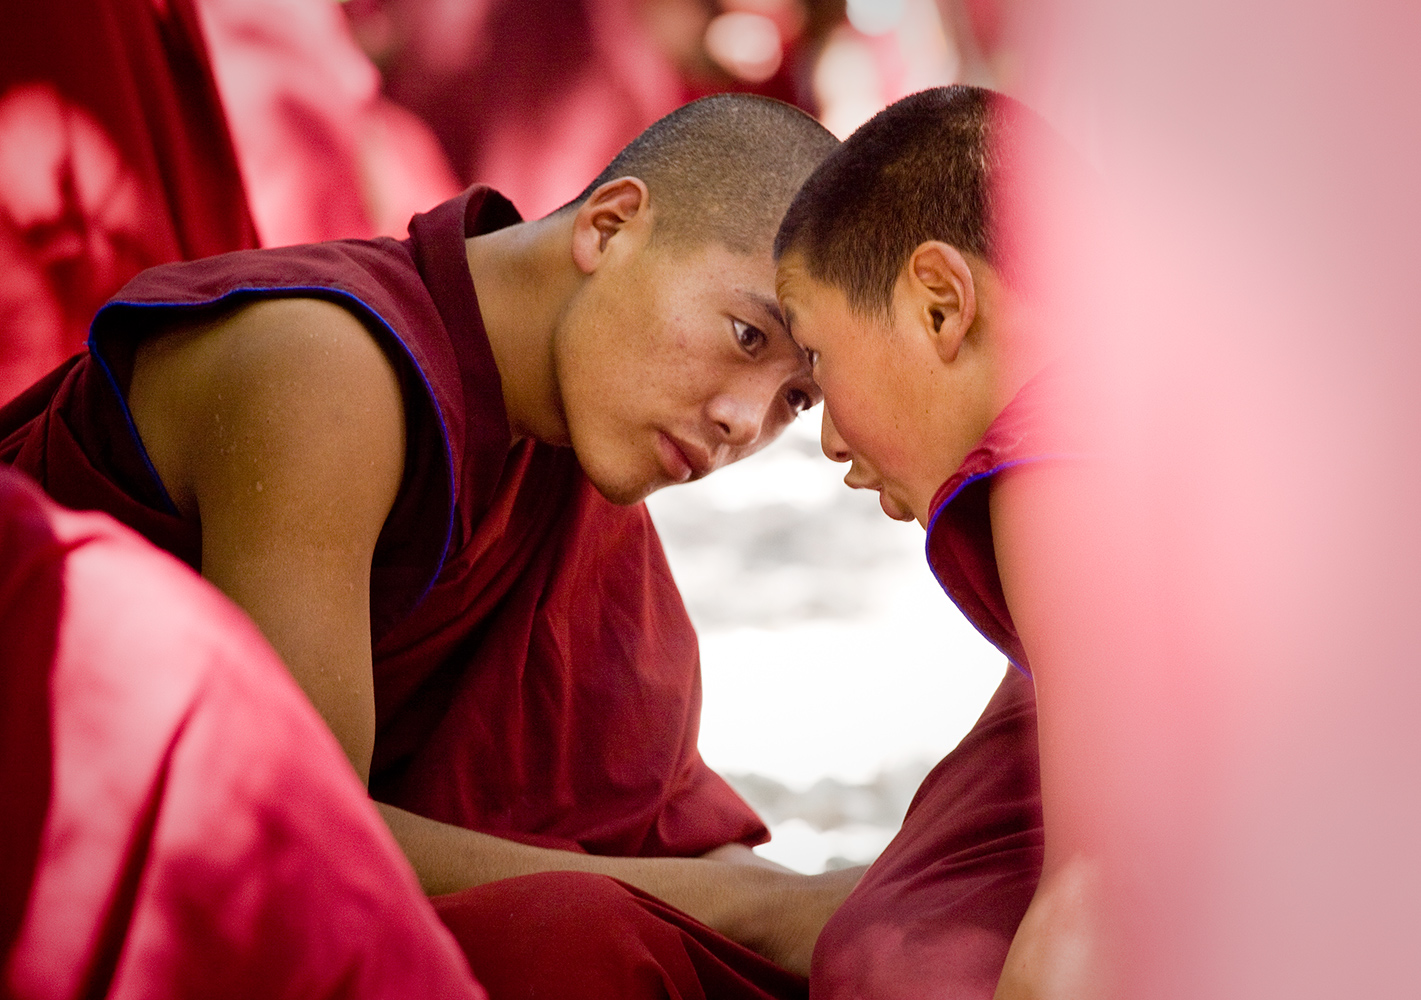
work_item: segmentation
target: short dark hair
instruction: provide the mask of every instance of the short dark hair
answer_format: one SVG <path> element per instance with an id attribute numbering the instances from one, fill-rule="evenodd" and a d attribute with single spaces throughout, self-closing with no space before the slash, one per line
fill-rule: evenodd
<path id="1" fill-rule="evenodd" d="M 811 116 L 784 102 L 753 95 L 721 94 L 694 101 L 661 118 L 628 144 L 579 196 L 559 211 L 581 205 L 599 185 L 627 175 L 641 179 L 650 191 L 656 222 L 652 240 L 680 245 L 700 245 L 713 239 L 743 254 L 770 247 L 783 212 L 804 180 L 838 144 L 838 140 Z"/>
<path id="2" fill-rule="evenodd" d="M 1019 102 L 984 88 L 958 85 L 922 91 L 902 99 L 875 115 L 820 164 L 793 200 L 779 228 L 774 247 L 776 260 L 792 252 L 800 256 L 811 277 L 842 290 L 851 306 L 865 315 L 889 310 L 898 277 L 916 247 L 927 241 L 942 241 L 1008 272 L 993 193 L 1000 189 L 1004 174 L 1017 170 L 1020 133 L 1047 134 L 1050 126 Z"/>

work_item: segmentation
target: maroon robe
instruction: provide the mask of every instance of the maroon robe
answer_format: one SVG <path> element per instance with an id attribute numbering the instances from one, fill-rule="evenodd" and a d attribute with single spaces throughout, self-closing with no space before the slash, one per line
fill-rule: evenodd
<path id="1" fill-rule="evenodd" d="M 579 872 L 547 872 L 495 882 L 433 900 L 436 909 L 464 949 L 470 965 L 493 1000 L 705 1000 L 804 1000 L 808 986 L 804 977 L 784 970 L 647 893 L 606 876 Z"/>
<path id="2" fill-rule="evenodd" d="M 436 819 L 500 836 L 536 836 L 542 843 L 612 855 L 697 855 L 727 842 L 759 843 L 767 836 L 761 821 L 698 756 L 699 687 L 697 643 L 644 505 L 617 507 L 597 494 L 569 449 L 525 442 L 512 446 L 498 377 L 463 253 L 465 237 L 517 221 L 512 205 L 487 189 L 475 188 L 412 221 L 410 240 L 349 241 L 239 253 L 152 269 L 134 280 L 95 317 L 90 353 L 0 411 L 0 459 L 29 472 L 62 504 L 104 510 L 195 567 L 200 564 L 200 525 L 177 514 L 132 427 L 124 398 L 135 345 L 157 325 L 181 314 L 196 318 L 262 296 L 315 296 L 337 301 L 362 319 L 400 370 L 406 401 L 408 437 L 405 479 L 373 555 L 371 597 L 377 730 L 370 784 L 375 798 Z"/>
<path id="3" fill-rule="evenodd" d="M 934 574 L 963 614 L 1013 663 L 975 727 L 923 782 L 898 833 L 824 930 L 815 948 L 809 995 L 816 1000 L 931 1000 L 990 1000 L 1015 931 L 1035 891 L 1042 865 L 1043 835 L 1034 690 L 1025 653 L 1009 613 L 997 571 L 988 506 L 990 477 L 1013 466 L 1063 456 L 1042 416 L 1052 382 L 1041 375 L 1020 391 L 933 499 L 926 549 Z"/>
<path id="4" fill-rule="evenodd" d="M 0 858 L 0 995 L 29 998 L 109 997 L 484 997 L 334 739 L 252 623 L 210 585 L 105 516 L 62 511 L 17 472 L 0 469 L 0 685 L 0 789 L 5 817 Z"/>
<path id="5" fill-rule="evenodd" d="M 65 358 L 81 350 L 93 312 L 139 270 L 161 262 L 194 258 L 257 245 L 237 165 L 191 0 L 47 0 L 10 11 L 0 36 L 0 404 L 7 401 Z"/>

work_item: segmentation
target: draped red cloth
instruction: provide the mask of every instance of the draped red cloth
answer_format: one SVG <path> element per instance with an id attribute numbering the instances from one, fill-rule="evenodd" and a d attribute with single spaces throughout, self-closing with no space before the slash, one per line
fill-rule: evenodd
<path id="1" fill-rule="evenodd" d="M 376 548 L 371 573 L 377 724 L 371 791 L 377 798 L 446 822 L 547 846 L 617 855 L 698 855 L 728 842 L 758 843 L 767 835 L 758 817 L 698 756 L 699 672 L 696 639 L 644 506 L 612 506 L 589 484 L 570 449 L 511 442 L 499 382 L 465 260 L 464 239 L 517 220 L 511 205 L 488 189 L 475 188 L 412 222 L 410 240 L 353 241 L 247 252 L 153 269 L 133 281 L 95 320 L 91 351 L 0 411 L 0 458 L 33 473 L 52 494 L 73 505 L 102 508 L 194 566 L 201 557 L 198 525 L 178 517 L 132 428 L 124 398 L 135 345 L 158 324 L 269 295 L 316 295 L 336 301 L 360 316 L 397 364 L 405 391 L 408 435 L 405 480 Z M 661 963 L 674 982 L 689 968 L 726 996 L 797 996 L 805 984 L 671 909 L 614 883 L 568 875 L 554 881 L 572 890 L 545 899 L 519 885 L 480 887 L 440 905 L 470 956 L 495 956 L 501 983 L 538 982 L 552 974 L 578 979 L 565 959 L 593 927 L 604 937 L 607 969 Z M 510 936 L 528 935 L 520 950 L 486 945 Z M 631 979 L 618 979 L 600 996 L 623 997 Z"/>
<path id="2" fill-rule="evenodd" d="M 604 855 L 698 855 L 728 842 L 760 843 L 767 835 L 759 818 L 698 756 L 700 681 L 696 640 L 646 509 L 611 505 L 589 484 L 571 450 L 526 442 L 511 447 L 499 380 L 466 264 L 464 238 L 517 220 L 511 205 L 487 189 L 475 188 L 412 222 L 411 240 L 352 241 L 247 252 L 153 269 L 137 278 L 95 319 L 92 352 L 0 412 L 0 459 L 30 472 L 54 497 L 71 506 L 103 509 L 195 567 L 200 560 L 200 526 L 177 515 L 134 433 L 123 398 L 135 344 L 157 324 L 269 295 L 317 295 L 338 302 L 362 317 L 401 372 L 409 417 L 405 480 L 375 550 L 371 589 L 377 729 L 370 788 L 374 797 L 433 818 L 498 835 L 531 835 Z"/>
<path id="3" fill-rule="evenodd" d="M 237 166 L 191 0 L 59 0 L 31 5 L 7 19 L 0 37 L 0 402 L 6 401 L 68 356 L 80 350 L 93 312 L 140 269 L 166 261 L 194 258 L 257 245 Z"/>
<path id="4" fill-rule="evenodd" d="M 1006 407 L 934 498 L 927 536 L 927 558 L 936 577 L 965 616 L 1014 663 L 975 727 L 923 782 L 899 832 L 828 924 L 816 945 L 810 981 L 813 1000 L 873 997 L 877 1000 L 990 1000 L 1011 942 L 1036 889 L 1042 867 L 1043 838 L 1035 696 L 1026 656 L 1003 595 L 992 539 L 987 495 L 993 475 L 1023 464 L 1071 457 L 1058 422 L 1046 419 L 1060 386 L 1057 373 L 1047 372 L 1030 381 Z"/>
<path id="5" fill-rule="evenodd" d="M 550 872 L 499 881 L 433 900 L 436 910 L 464 949 L 471 966 L 494 1000 L 537 1000 L 548 997 L 577 1000 L 803 1000 L 808 986 L 804 977 L 789 973 L 654 897 L 607 876 L 577 872 Z"/>
<path id="6" fill-rule="evenodd" d="M 187 569 L 102 515 L 65 512 L 14 471 L 0 469 L 0 632 L 4 633 L 0 789 L 4 809 L 0 930 L 4 995 L 18 997 L 484 997 L 334 740 L 262 637 L 238 609 Z"/>
<path id="7" fill-rule="evenodd" d="M 1035 704 L 1031 679 L 1012 667 L 974 728 L 926 778 L 914 798 L 901 829 L 826 926 L 815 947 L 809 994 L 813 1000 L 948 1000 L 991 1000 L 1015 931 L 1034 894 L 1041 872 L 1043 841 Z"/>

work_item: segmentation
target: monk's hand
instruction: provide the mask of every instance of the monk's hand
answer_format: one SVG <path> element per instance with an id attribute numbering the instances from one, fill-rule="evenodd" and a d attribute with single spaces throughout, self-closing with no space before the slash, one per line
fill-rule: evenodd
<path id="1" fill-rule="evenodd" d="M 815 944 L 826 923 L 861 879 L 866 867 L 854 867 L 813 875 L 784 871 L 768 873 L 774 877 L 763 883 L 763 892 L 748 894 L 727 934 L 791 972 L 808 975 Z"/>

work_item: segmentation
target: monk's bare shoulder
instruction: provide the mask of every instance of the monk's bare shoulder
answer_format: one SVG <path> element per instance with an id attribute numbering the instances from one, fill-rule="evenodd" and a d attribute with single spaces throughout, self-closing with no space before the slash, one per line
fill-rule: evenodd
<path id="1" fill-rule="evenodd" d="M 296 299 L 256 303 L 207 323 L 174 328 L 150 339 L 136 355 L 128 402 L 154 465 L 180 510 L 201 523 L 201 573 L 251 615 L 342 744 L 358 774 L 367 775 L 374 736 L 374 705 L 369 626 L 369 584 L 373 551 L 402 479 L 405 434 L 403 405 L 397 372 L 359 320 L 338 306 L 318 300 Z"/>
<path id="2" fill-rule="evenodd" d="M 404 432 L 399 380 L 393 366 L 360 320 L 340 306 L 318 299 L 291 298 L 256 302 L 212 320 L 171 328 L 145 341 L 137 351 L 128 398 L 134 421 L 155 468 L 182 513 L 197 516 L 199 486 L 214 490 L 244 487 L 262 492 L 270 485 L 254 475 L 259 468 L 269 473 L 268 480 L 309 478 L 313 484 L 343 471 L 338 465 L 356 451 L 377 462 L 379 453 L 395 450 L 403 461 Z"/>

